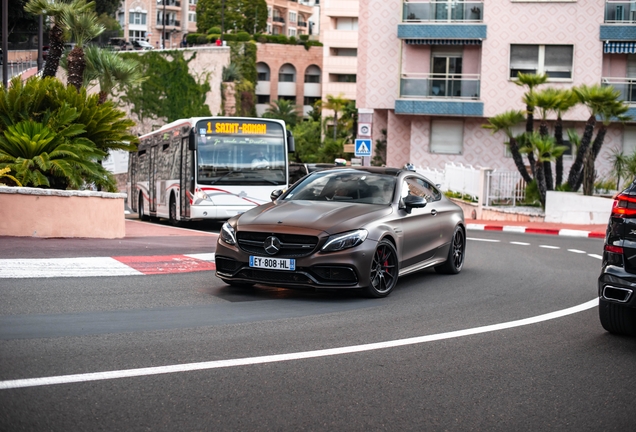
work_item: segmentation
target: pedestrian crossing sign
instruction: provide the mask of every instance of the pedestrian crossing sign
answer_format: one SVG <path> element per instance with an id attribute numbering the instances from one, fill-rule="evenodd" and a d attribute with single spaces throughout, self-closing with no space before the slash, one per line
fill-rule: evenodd
<path id="1" fill-rule="evenodd" d="M 356 139 L 355 142 L 355 153 L 354 153 L 356 157 L 367 156 L 371 156 L 371 139 Z"/>

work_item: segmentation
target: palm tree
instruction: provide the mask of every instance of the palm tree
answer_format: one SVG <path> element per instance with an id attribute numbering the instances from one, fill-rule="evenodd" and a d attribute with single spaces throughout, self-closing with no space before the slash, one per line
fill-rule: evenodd
<path id="1" fill-rule="evenodd" d="M 526 149 L 530 152 L 534 153 L 537 162 L 535 178 L 539 192 L 540 199 L 542 207 L 545 208 L 547 186 L 544 173 L 545 162 L 550 163 L 565 151 L 568 148 L 564 146 L 557 146 L 553 137 L 540 135 L 539 133 L 534 132 L 531 134 L 526 134 L 530 148 Z"/>
<path id="2" fill-rule="evenodd" d="M 287 100 L 280 99 L 272 102 L 263 115 L 264 118 L 272 118 L 286 121 L 284 122 L 291 127 L 295 126 L 298 121 L 299 117 L 297 110 L 296 105 Z"/>
<path id="3" fill-rule="evenodd" d="M 610 157 L 610 162 L 612 166 L 612 171 L 616 177 L 616 189 L 620 191 L 620 183 L 621 177 L 625 177 L 626 168 L 628 161 L 628 157 L 624 155 L 623 151 L 614 151 Z"/>
<path id="4" fill-rule="evenodd" d="M 483 128 L 492 130 L 492 134 L 502 131 L 508 139 L 507 145 L 510 150 L 514 163 L 525 182 L 530 183 L 533 179 L 528 173 L 523 161 L 523 157 L 519 150 L 519 145 L 517 140 L 513 133 L 511 128 L 517 124 L 524 122 L 525 118 L 522 112 L 518 110 L 510 110 L 489 119 L 487 124 L 482 125 Z"/>
<path id="5" fill-rule="evenodd" d="M 68 72 L 68 77 L 67 81 L 68 85 L 72 85 L 79 91 L 83 84 L 84 80 L 84 72 L 86 65 L 86 61 L 84 53 L 84 44 L 96 37 L 105 30 L 104 26 L 99 23 L 97 16 L 93 9 L 84 10 L 79 13 L 68 8 L 64 8 L 60 15 L 60 21 L 65 29 L 65 32 L 69 34 L 76 44 L 67 56 Z"/>
<path id="6" fill-rule="evenodd" d="M 337 138 L 338 120 L 338 113 L 348 104 L 349 100 L 345 98 L 343 94 L 337 96 L 329 95 L 326 96 L 327 101 L 323 103 L 323 108 L 334 111 L 333 121 L 334 125 L 333 136 L 334 142 Z"/>
<path id="7" fill-rule="evenodd" d="M 588 157 L 588 150 L 591 144 L 597 116 L 608 116 L 614 110 L 619 110 L 615 105 L 621 93 L 610 86 L 604 87 L 597 84 L 591 86 L 584 85 L 572 88 L 580 103 L 584 104 L 588 108 L 590 115 L 586 123 L 584 133 L 581 139 L 581 143 L 575 159 L 570 169 L 568 177 L 568 185 L 572 191 L 577 191 L 582 183 L 582 173 L 585 160 Z M 597 151 L 600 151 L 603 139 L 599 142 Z M 593 152 L 589 154 L 591 156 Z"/>
<path id="8" fill-rule="evenodd" d="M 531 134 L 534 130 L 534 108 L 532 96 L 535 87 L 545 83 L 548 79 L 547 74 L 524 74 L 519 72 L 517 76 L 517 81 L 514 81 L 517 85 L 528 88 L 528 92 L 524 96 L 523 100 L 526 104 L 526 133 Z M 535 162 L 533 153 L 528 153 L 528 158 L 532 172 L 534 172 L 535 166 Z"/>
<path id="9" fill-rule="evenodd" d="M 53 25 L 49 31 L 49 50 L 45 64 L 42 73 L 42 77 L 55 77 L 58 69 L 60 60 L 64 50 L 64 44 L 66 40 L 63 26 L 60 22 L 61 14 L 66 10 L 70 10 L 74 13 L 79 13 L 94 8 L 94 3 L 88 3 L 84 0 L 75 0 L 71 2 L 67 2 L 59 0 L 29 0 L 24 9 L 28 12 L 38 15 L 42 15 L 47 16 L 53 19 Z"/>
<path id="10" fill-rule="evenodd" d="M 558 90 L 552 88 L 549 88 L 534 92 L 529 95 L 532 99 L 532 104 L 539 112 L 541 120 L 539 128 L 539 132 L 542 137 L 548 136 L 549 132 L 547 121 L 547 117 L 548 113 L 554 110 L 558 104 L 559 99 Z M 543 172 L 545 179 L 547 190 L 554 190 L 551 161 L 544 161 Z"/>
<path id="11" fill-rule="evenodd" d="M 563 122 L 562 118 L 564 114 L 578 103 L 578 99 L 575 93 L 570 89 L 563 89 L 558 90 L 559 98 L 554 110 L 557 117 L 554 128 L 554 136 L 557 145 L 564 145 L 563 134 Z M 556 176 L 555 183 L 555 187 L 559 187 L 562 183 L 563 179 L 563 155 L 556 158 L 555 165 Z"/>
<path id="12" fill-rule="evenodd" d="M 78 189 L 86 183 L 92 183 L 114 190 L 114 179 L 95 159 L 105 157 L 105 152 L 97 150 L 92 142 L 85 138 L 79 137 L 84 131 L 80 125 L 73 122 L 77 115 L 74 109 L 67 107 L 62 111 L 62 117 L 54 120 L 58 127 L 57 131 L 44 124 L 28 120 L 9 126 L 0 137 L 0 169 L 9 168 L 16 173 L 15 177 L 23 186 L 48 187 L 59 189 L 73 188 Z"/>
<path id="13" fill-rule="evenodd" d="M 108 96 L 125 86 L 140 84 L 146 80 L 137 61 L 131 58 L 123 58 L 118 51 L 105 50 L 93 45 L 85 46 L 84 52 L 86 63 L 83 80 L 85 87 L 90 87 L 95 85 L 99 85 L 99 103 L 102 104 L 106 102 Z M 61 60 L 60 65 L 64 70 L 68 70 L 68 63 L 65 58 Z"/>

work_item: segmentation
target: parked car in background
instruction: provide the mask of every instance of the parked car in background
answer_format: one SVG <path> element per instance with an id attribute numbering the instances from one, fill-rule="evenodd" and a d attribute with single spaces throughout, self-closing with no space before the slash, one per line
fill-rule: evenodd
<path id="1" fill-rule="evenodd" d="M 133 48 L 137 50 L 151 50 L 154 48 L 151 44 L 146 41 L 140 40 L 133 40 L 132 43 Z"/>
<path id="2" fill-rule="evenodd" d="M 392 292 L 400 276 L 431 267 L 440 273 L 455 274 L 460 272 L 464 263 L 466 239 L 463 211 L 446 197 L 425 177 L 406 169 L 369 167 L 327 169 L 309 174 L 285 192 L 278 190 L 272 193 L 272 202 L 257 207 L 230 219 L 222 226 L 215 254 L 217 276 L 230 285 L 239 286 L 263 285 L 296 288 L 358 289 L 371 297 L 385 297 Z"/>
<path id="3" fill-rule="evenodd" d="M 599 310 L 600 321 L 604 329 L 611 333 L 636 336 L 636 296 L 634 292 L 636 288 L 636 179 L 629 187 L 615 197 L 608 225 L 605 239 L 601 274 L 598 280 Z"/>

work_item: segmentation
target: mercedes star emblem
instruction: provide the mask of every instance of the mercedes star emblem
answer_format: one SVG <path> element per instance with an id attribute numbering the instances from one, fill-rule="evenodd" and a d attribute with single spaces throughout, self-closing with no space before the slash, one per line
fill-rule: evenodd
<path id="1" fill-rule="evenodd" d="M 281 243 L 279 239 L 274 236 L 270 236 L 265 240 L 264 244 L 264 248 L 266 252 L 270 255 L 274 255 L 279 252 L 281 247 Z"/>

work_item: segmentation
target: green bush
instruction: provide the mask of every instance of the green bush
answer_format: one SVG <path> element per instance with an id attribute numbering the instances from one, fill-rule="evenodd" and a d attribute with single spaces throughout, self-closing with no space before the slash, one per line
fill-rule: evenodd
<path id="1" fill-rule="evenodd" d="M 242 42 L 246 42 L 251 40 L 251 38 L 250 34 L 244 31 L 241 31 L 236 34 L 236 40 Z"/>
<path id="2" fill-rule="evenodd" d="M 207 43 L 207 36 L 204 34 L 199 34 L 196 40 L 196 44 L 202 45 Z"/>
<path id="3" fill-rule="evenodd" d="M 215 27 L 211 27 L 206 33 L 209 35 L 211 34 L 215 34 L 217 35 L 221 34 L 221 28 L 219 27 L 213 26 Z"/>
<path id="4" fill-rule="evenodd" d="M 198 43 L 197 41 L 200 34 L 196 33 L 190 33 L 186 36 L 186 40 L 189 45 L 194 45 Z"/>
<path id="5" fill-rule="evenodd" d="M 126 118 L 126 113 L 116 108 L 112 101 L 100 104 L 98 94 L 88 95 L 84 87 L 79 92 L 72 86 L 68 87 L 55 78 L 32 77 L 25 82 L 16 77 L 9 88 L 0 87 L 0 161 L 0 169 L 9 167 L 19 181 L 25 186 L 42 187 L 60 189 L 78 189 L 92 183 L 108 191 L 116 191 L 115 182 L 111 174 L 100 165 L 100 161 L 107 155 L 110 149 L 134 150 L 139 139 L 128 132 L 135 123 Z"/>
<path id="6" fill-rule="evenodd" d="M 299 35 L 299 39 L 304 42 L 308 41 L 309 39 L 309 35 L 301 34 L 303 35 Z"/>
<path id="7" fill-rule="evenodd" d="M 288 39 L 287 43 L 294 45 L 298 44 L 297 43 L 297 39 L 293 36 L 290 36 Z"/>
<path id="8" fill-rule="evenodd" d="M 232 41 L 233 42 L 238 40 L 236 39 L 238 39 L 236 34 L 224 34 L 223 36 L 223 40 L 228 42 Z"/>
<path id="9" fill-rule="evenodd" d="M 206 38 L 208 44 L 209 43 L 214 44 L 222 36 L 219 34 L 208 34 Z"/>

